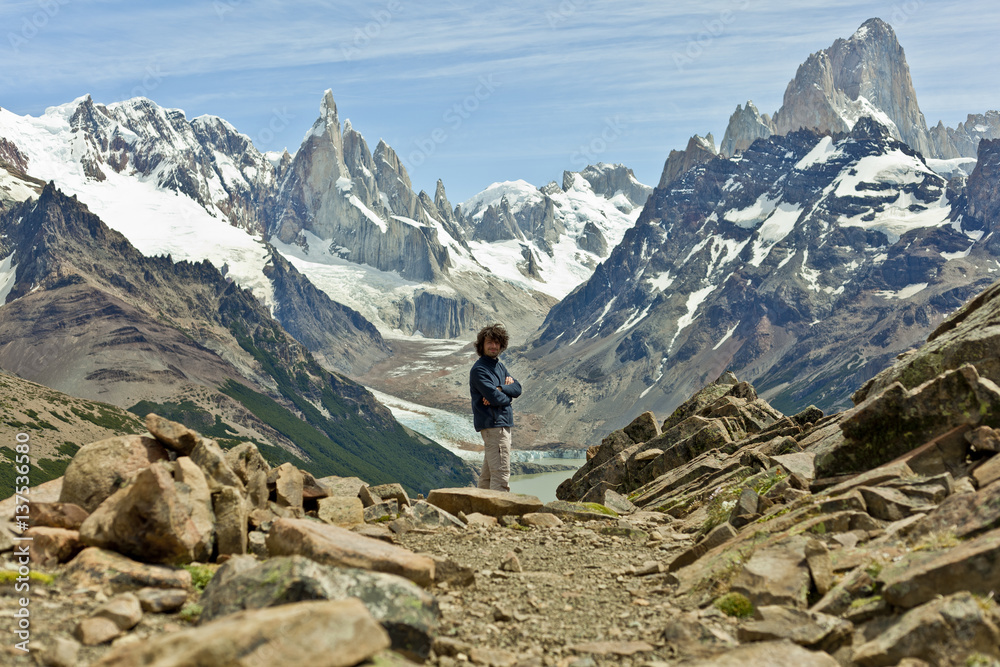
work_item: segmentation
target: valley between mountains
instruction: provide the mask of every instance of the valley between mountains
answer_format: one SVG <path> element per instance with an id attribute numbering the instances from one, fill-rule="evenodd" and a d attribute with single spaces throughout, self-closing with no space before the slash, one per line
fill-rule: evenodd
<path id="1" fill-rule="evenodd" d="M 874 17 L 801 63 L 773 114 L 740 99 L 718 146 L 710 133 L 668 153 L 658 183 L 642 184 L 627 165 L 596 163 L 543 184 L 496 182 L 463 202 L 450 202 L 444 182 L 417 193 L 401 158 L 384 140 L 371 146 L 328 91 L 318 94 L 318 116 L 294 152 L 264 153 L 227 120 L 165 108 L 144 96 L 105 105 L 86 95 L 32 118 L 0 108 L 0 493 L 0 525 L 0 608 L 13 620 L 30 604 L 31 651 L 5 646 L 10 664 L 149 666 L 296 664 L 591 667 L 597 665 L 1000 665 L 1000 361 L 1000 112 L 974 109 L 958 127 L 930 126 L 921 112 L 902 46 L 889 23 Z M 497 320 L 513 333 L 504 361 L 526 389 L 515 405 L 514 447 L 538 455 L 586 451 L 586 463 L 559 486 L 558 501 L 475 489 L 478 441 L 466 431 L 438 442 L 384 403 L 410 402 L 468 422 L 468 375 L 476 330 Z"/>

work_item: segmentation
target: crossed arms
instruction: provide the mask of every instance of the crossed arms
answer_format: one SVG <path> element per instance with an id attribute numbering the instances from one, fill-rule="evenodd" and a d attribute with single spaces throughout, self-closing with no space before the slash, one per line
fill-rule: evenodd
<path id="1" fill-rule="evenodd" d="M 494 385 L 495 378 L 486 368 L 477 368 L 473 374 L 472 379 L 473 388 L 477 390 L 482 396 L 483 405 L 499 407 L 503 407 L 511 404 L 513 398 L 519 397 L 522 391 L 520 383 L 507 374 L 503 385 Z"/>

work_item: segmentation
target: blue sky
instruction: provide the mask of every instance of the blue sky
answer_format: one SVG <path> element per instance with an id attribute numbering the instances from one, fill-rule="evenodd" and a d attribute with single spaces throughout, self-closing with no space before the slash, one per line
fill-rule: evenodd
<path id="1" fill-rule="evenodd" d="M 762 112 L 774 113 L 797 66 L 809 55 L 854 32 L 864 20 L 877 15 L 892 25 L 904 49 L 926 121 L 954 126 L 968 115 L 1000 107 L 1000 49 L 996 49 L 1000 4 L 994 1 L 786 2 L 763 0 L 612 2 L 589 0 L 486 2 L 384 0 L 349 2 L 250 0 L 177 0 L 169 3 L 116 0 L 5 0 L 0 6 L 0 106 L 20 114 L 40 115 L 45 108 L 89 93 L 101 104 L 143 95 L 194 117 L 208 113 L 226 118 L 263 150 L 296 149 L 317 115 L 323 90 L 332 89 L 342 120 L 349 118 L 373 149 L 381 137 L 401 154 L 416 188 L 431 191 L 441 177 L 454 204 L 497 181 L 522 178 L 538 186 L 595 161 L 625 163 L 644 182 L 655 185 L 670 149 L 682 149 L 692 134 L 714 133 L 717 144 L 736 105 L 751 98 Z"/>

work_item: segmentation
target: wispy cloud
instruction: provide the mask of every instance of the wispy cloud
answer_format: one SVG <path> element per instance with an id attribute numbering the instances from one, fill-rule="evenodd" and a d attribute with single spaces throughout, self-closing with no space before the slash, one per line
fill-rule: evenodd
<path id="1" fill-rule="evenodd" d="M 995 108 L 1000 56 L 994 46 L 1000 6 L 985 0 L 900 0 L 893 2 L 805 0 L 792 5 L 774 0 L 651 1 L 557 0 L 495 2 L 448 0 L 418 3 L 407 0 L 281 2 L 277 0 L 181 0 L 167 4 L 101 0 L 49 0 L 59 10 L 27 37 L 18 32 L 43 6 L 36 0 L 0 4 L 0 63 L 0 104 L 19 113 L 34 113 L 88 92 L 107 103 L 144 89 L 152 70 L 159 79 L 149 96 L 161 104 L 184 109 L 191 116 L 209 113 L 223 116 L 253 138 L 280 107 L 294 119 L 263 148 L 295 147 L 317 114 L 321 91 L 331 87 L 341 110 L 374 143 L 382 136 L 404 156 L 437 127 L 449 128 L 449 138 L 414 171 L 414 183 L 429 189 L 440 176 L 459 199 L 499 177 L 495 171 L 512 169 L 518 156 L 533 163 L 525 171 L 556 179 L 570 164 L 569 155 L 613 117 L 629 126 L 601 158 L 628 163 L 646 182 L 655 182 L 669 149 L 682 147 L 691 134 L 714 132 L 719 139 L 736 104 L 752 98 L 763 113 L 776 111 L 788 81 L 805 57 L 850 34 L 873 14 L 892 22 L 907 54 L 920 102 L 930 123 L 940 117 L 953 126 L 968 113 Z M 473 94 L 481 77 L 492 77 L 500 86 L 455 128 L 447 126 L 446 114 Z"/>

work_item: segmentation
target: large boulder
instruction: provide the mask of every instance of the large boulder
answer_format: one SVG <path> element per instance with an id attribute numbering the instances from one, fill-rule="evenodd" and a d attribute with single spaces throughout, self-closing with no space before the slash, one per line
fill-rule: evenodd
<path id="1" fill-rule="evenodd" d="M 839 667 L 839 663 L 827 653 L 808 650 L 787 640 L 768 641 L 745 644 L 725 653 L 707 658 L 686 663 L 687 667 L 745 667 L 758 665 L 772 667 Z"/>
<path id="2" fill-rule="evenodd" d="M 267 476 L 267 487 L 274 490 L 277 504 L 282 507 L 302 507 L 304 479 L 303 473 L 290 463 L 287 462 L 270 471 Z"/>
<path id="3" fill-rule="evenodd" d="M 75 504 L 90 513 L 106 499 L 123 487 L 141 470 L 147 468 L 154 462 L 168 460 L 168 453 L 158 441 L 144 436 L 131 435 L 114 437 L 85 445 L 75 455 L 65 471 L 59 502 Z"/>
<path id="4" fill-rule="evenodd" d="M 245 611 L 230 615 L 204 625 L 119 646 L 95 663 L 95 667 L 183 667 L 218 665 L 322 665 L 326 667 L 351 667 L 375 655 L 390 645 L 388 634 L 371 615 L 359 599 L 312 601 Z"/>
<path id="5" fill-rule="evenodd" d="M 247 497 L 253 508 L 266 508 L 268 499 L 267 476 L 271 468 L 254 444 L 247 442 L 239 445 L 225 452 L 227 463 L 244 485 Z"/>
<path id="6" fill-rule="evenodd" d="M 145 419 L 146 427 L 153 436 L 167 448 L 183 456 L 188 456 L 202 439 L 201 435 L 180 423 L 169 420 L 153 413 L 148 413 Z"/>
<path id="7" fill-rule="evenodd" d="M 145 562 L 177 564 L 208 560 L 212 552 L 214 536 L 214 520 L 211 497 L 205 475 L 188 457 L 181 457 L 173 462 L 158 462 L 139 472 L 132 483 L 103 502 L 84 522 L 80 530 L 81 540 L 87 545 L 110 549 Z"/>
<path id="8" fill-rule="evenodd" d="M 255 609 L 309 600 L 359 598 L 373 616 L 387 631 L 392 641 L 392 648 L 422 662 L 428 657 L 433 639 L 432 633 L 441 615 L 434 597 L 408 580 L 398 576 L 355 569 L 326 566 L 300 556 L 274 558 L 227 578 L 222 584 L 207 586 L 201 599 L 203 611 L 199 622 L 204 623 L 246 609 Z"/>
<path id="9" fill-rule="evenodd" d="M 406 549 L 357 534 L 349 530 L 307 519 L 278 519 L 271 528 L 266 541 L 268 552 L 272 557 L 284 555 L 301 555 L 323 564 L 341 567 L 350 567 L 402 576 L 422 586 L 429 586 L 434 580 L 434 561 L 429 557 L 416 554 Z"/>
<path id="10" fill-rule="evenodd" d="M 840 424 L 846 439 L 842 446 L 818 455 L 816 461 L 816 475 L 822 477 L 837 474 L 863 472 L 890 461 L 962 425 L 974 426 L 981 423 L 992 426 L 1000 423 L 1000 388 L 992 380 L 980 376 L 973 365 L 965 365 L 958 369 L 948 371 L 912 389 L 908 389 L 901 383 L 894 383 L 878 394 L 872 395 L 851 411 Z"/>
<path id="11" fill-rule="evenodd" d="M 805 547 L 808 539 L 803 536 L 795 536 L 757 550 L 743 566 L 733 583 L 732 590 L 746 595 L 756 606 L 771 605 L 780 605 L 801 608 L 806 606 L 811 581 L 811 577 L 805 554 Z"/>
<path id="12" fill-rule="evenodd" d="M 239 489 L 231 486 L 222 486 L 211 496 L 215 523 L 214 527 L 216 536 L 216 549 L 219 555 L 238 555 L 247 553 L 248 539 L 248 525 L 250 505 Z"/>
<path id="13" fill-rule="evenodd" d="M 995 324 L 1000 313 L 1000 283 L 995 283 L 970 301 L 940 324 L 928 337 L 926 343 L 916 350 L 901 356 L 891 367 L 881 372 L 853 395 L 854 403 L 859 404 L 885 390 L 897 381 L 909 390 L 937 377 L 948 370 L 955 370 L 967 364 L 973 365 L 981 377 L 989 379 L 1000 385 L 1000 332 Z"/>
<path id="14" fill-rule="evenodd" d="M 210 489 L 214 492 L 225 486 L 237 488 L 240 492 L 244 492 L 244 484 L 228 463 L 226 455 L 214 440 L 202 439 L 193 449 L 189 455 L 192 461 L 200 467 L 206 476 Z"/>

